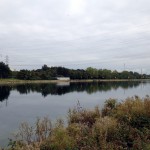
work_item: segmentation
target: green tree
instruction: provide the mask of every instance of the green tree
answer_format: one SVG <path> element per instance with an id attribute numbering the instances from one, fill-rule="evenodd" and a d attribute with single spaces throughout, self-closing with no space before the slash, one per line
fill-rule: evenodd
<path id="1" fill-rule="evenodd" d="M 98 70 L 94 68 L 90 67 L 89 66 L 86 70 L 86 72 L 90 75 L 88 76 L 92 79 L 93 77 L 93 79 L 97 79 L 98 77 Z"/>
<path id="2" fill-rule="evenodd" d="M 103 79 L 111 79 L 111 70 L 104 69 L 102 72 L 103 76 Z"/>
<path id="3" fill-rule="evenodd" d="M 44 71 L 47 71 L 49 68 L 45 63 L 42 67 L 43 72 Z"/>
<path id="4" fill-rule="evenodd" d="M 26 80 L 30 80 L 31 78 L 31 74 L 29 70 L 20 70 L 17 75 L 18 80 L 19 79 Z"/>
<path id="5" fill-rule="evenodd" d="M 118 79 L 119 78 L 118 73 L 115 69 L 113 72 L 112 70 L 111 77 L 113 79 Z"/>
<path id="6" fill-rule="evenodd" d="M 2 62 L 0 62 L 0 78 L 9 78 L 11 75 L 11 71 L 9 67 L 9 66 Z"/>
<path id="7" fill-rule="evenodd" d="M 130 73 L 128 71 L 125 71 L 121 72 L 120 78 L 123 79 L 129 79 L 130 77 Z"/>

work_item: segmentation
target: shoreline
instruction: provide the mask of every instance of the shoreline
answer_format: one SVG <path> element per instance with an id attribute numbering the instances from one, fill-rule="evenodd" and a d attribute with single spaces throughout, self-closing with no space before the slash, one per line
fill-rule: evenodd
<path id="1" fill-rule="evenodd" d="M 45 83 L 45 84 L 48 83 L 61 83 L 68 82 L 72 83 L 83 82 L 133 82 L 142 81 L 140 82 L 145 81 L 150 81 L 150 79 L 92 79 L 78 80 L 80 79 L 76 80 L 78 79 L 72 80 L 26 80 L 10 79 L 0 79 L 0 85 L 16 84 L 38 84 L 42 83 L 40 84 Z"/>

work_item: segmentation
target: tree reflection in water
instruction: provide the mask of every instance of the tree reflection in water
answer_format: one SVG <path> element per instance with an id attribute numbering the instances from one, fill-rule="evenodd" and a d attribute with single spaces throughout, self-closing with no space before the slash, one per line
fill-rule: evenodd
<path id="1" fill-rule="evenodd" d="M 10 94 L 11 88 L 10 86 L 0 86 L 0 102 L 4 102 L 2 101 L 7 100 Z"/>
<path id="2" fill-rule="evenodd" d="M 130 88 L 134 88 L 138 86 L 142 83 L 142 84 L 146 84 L 146 82 L 134 82 L 128 81 L 130 82 L 125 81 L 127 82 L 77 82 L 71 83 L 57 84 L 22 84 L 10 86 L 5 85 L 1 86 L 0 87 L 0 101 L 2 102 L 5 100 L 7 100 L 10 94 L 11 90 L 15 90 L 19 92 L 21 94 L 28 94 L 34 92 L 41 93 L 43 97 L 45 97 L 50 94 L 51 95 L 61 95 L 72 92 L 85 92 L 85 91 L 89 94 L 91 94 L 99 91 L 100 92 L 106 92 L 113 89 L 116 90 L 119 88 L 127 89 Z"/>

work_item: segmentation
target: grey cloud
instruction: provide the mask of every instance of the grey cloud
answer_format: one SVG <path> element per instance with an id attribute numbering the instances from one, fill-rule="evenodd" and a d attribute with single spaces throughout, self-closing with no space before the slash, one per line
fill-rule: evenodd
<path id="1" fill-rule="evenodd" d="M 21 0 L 0 0 L 0 54 L 9 55 L 10 61 L 10 66 L 14 69 L 29 68 L 31 69 L 40 67 L 44 64 L 53 65 L 61 65 L 72 68 L 85 68 L 89 66 L 100 68 L 116 69 L 121 70 L 125 62 L 129 69 L 136 70 L 142 69 L 150 73 L 149 67 L 150 63 L 149 59 L 150 53 L 149 51 L 150 31 L 149 27 L 150 23 L 150 0 L 106 0 L 107 1 L 99 0 L 42 0 Z M 4 60 L 4 57 L 0 59 Z"/>

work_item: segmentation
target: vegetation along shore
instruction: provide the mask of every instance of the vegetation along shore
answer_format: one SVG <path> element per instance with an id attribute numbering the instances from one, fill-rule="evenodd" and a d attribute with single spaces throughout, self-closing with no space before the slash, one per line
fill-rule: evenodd
<path id="1" fill-rule="evenodd" d="M 94 79 L 92 80 L 88 79 L 80 80 L 82 79 L 78 80 L 68 80 L 70 81 L 62 80 L 27 80 L 11 79 L 0 79 L 0 85 L 15 84 L 30 84 L 35 83 L 33 84 L 38 84 L 43 83 L 41 84 L 46 83 L 56 83 L 71 82 L 127 82 L 125 81 L 130 82 L 131 80 L 131 82 L 135 81 L 139 81 L 143 82 L 146 81 L 150 81 L 150 79 L 104 79 L 102 80 L 98 79 Z"/>
<path id="2" fill-rule="evenodd" d="M 89 67 L 86 69 L 70 69 L 62 67 L 48 67 L 47 65 L 43 65 L 41 69 L 32 70 L 28 70 L 24 69 L 19 71 L 12 71 L 9 67 L 9 66 L 2 62 L 0 62 L 0 79 L 6 79 L 11 78 L 15 79 L 24 80 L 55 80 L 59 79 L 67 81 L 66 80 L 66 79 L 69 80 L 110 80 L 120 80 L 141 79 L 150 79 L 150 75 L 136 72 L 130 71 L 125 70 L 121 72 L 119 72 L 116 70 L 110 71 L 112 70 L 104 69 L 98 69 L 90 67 Z M 18 82 L 17 80 L 15 81 Z"/>
<path id="3" fill-rule="evenodd" d="M 86 109 L 81 106 L 79 102 L 75 108 L 68 111 L 68 122 L 65 126 L 63 120 L 57 120 L 55 124 L 52 124 L 50 120 L 46 117 L 42 119 L 38 118 L 34 126 L 30 126 L 28 122 L 21 123 L 20 127 L 14 138 L 10 140 L 9 145 L 6 149 L 9 150 L 94 150 L 121 150 L 125 149 L 138 150 L 150 150 L 150 98 L 148 95 L 143 99 L 137 96 L 128 98 L 120 103 L 113 99 L 106 100 L 104 108 L 101 111 L 98 106 L 92 110 Z"/>

